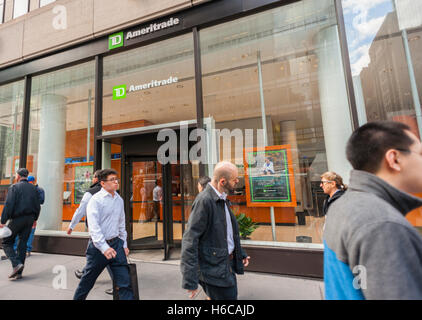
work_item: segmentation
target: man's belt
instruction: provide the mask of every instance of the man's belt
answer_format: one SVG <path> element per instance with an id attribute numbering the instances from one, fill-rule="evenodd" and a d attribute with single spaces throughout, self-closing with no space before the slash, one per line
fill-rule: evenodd
<path id="1" fill-rule="evenodd" d="M 106 243 L 110 245 L 115 242 L 115 241 L 119 239 L 119 237 L 114 237 L 114 238 L 107 240 L 106 239 Z"/>

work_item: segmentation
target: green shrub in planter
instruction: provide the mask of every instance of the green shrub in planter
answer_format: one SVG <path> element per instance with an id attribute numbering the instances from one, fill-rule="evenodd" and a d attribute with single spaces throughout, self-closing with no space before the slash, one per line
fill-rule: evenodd
<path id="1" fill-rule="evenodd" d="M 244 213 L 240 213 L 235 215 L 236 218 L 239 226 L 239 231 L 241 239 L 248 239 L 248 238 L 259 226 L 254 222 L 253 222 L 251 218 L 246 216 Z"/>

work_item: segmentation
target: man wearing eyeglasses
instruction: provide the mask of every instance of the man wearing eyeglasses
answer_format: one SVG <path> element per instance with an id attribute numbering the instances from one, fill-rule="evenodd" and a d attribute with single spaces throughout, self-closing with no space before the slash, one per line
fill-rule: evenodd
<path id="1" fill-rule="evenodd" d="M 418 300 L 422 299 L 422 238 L 418 231 L 404 218 L 411 210 L 422 206 L 422 200 L 410 193 L 422 193 L 422 144 L 408 126 L 402 123 L 390 121 L 370 122 L 354 131 L 348 142 L 346 152 L 347 158 L 354 168 L 351 172 L 348 191 L 329 208 L 324 232 L 324 272 L 325 298 L 331 300 L 345 300 L 372 299 L 381 300 L 393 299 Z"/>
<path id="2" fill-rule="evenodd" d="M 74 295 L 74 300 L 84 300 L 94 285 L 98 277 L 104 269 L 109 265 L 111 269 L 118 290 L 120 300 L 131 300 L 134 298 L 130 282 L 129 270 L 126 257 L 130 254 L 127 245 L 127 233 L 125 227 L 125 217 L 123 200 L 117 192 L 119 186 L 119 182 L 116 171 L 112 169 L 105 169 L 100 172 L 98 177 L 102 188 L 100 191 L 93 195 L 87 206 L 87 216 L 90 239 L 86 253 L 87 261 L 84 274 Z"/>

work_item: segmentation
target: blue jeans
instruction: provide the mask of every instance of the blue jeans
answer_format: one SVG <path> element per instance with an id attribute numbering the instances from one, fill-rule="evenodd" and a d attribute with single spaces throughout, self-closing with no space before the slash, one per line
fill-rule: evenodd
<path id="1" fill-rule="evenodd" d="M 116 257 L 109 260 L 95 247 L 90 239 L 86 253 L 87 263 L 84 269 L 84 272 L 73 298 L 75 300 L 85 300 L 90 291 L 93 287 L 98 277 L 107 266 L 110 266 L 113 277 L 119 292 L 119 298 L 122 300 L 134 300 L 133 292 L 130 283 L 129 267 L 128 266 L 126 256 L 123 247 L 123 240 L 118 239 L 108 245 L 116 251 Z"/>
<path id="2" fill-rule="evenodd" d="M 27 241 L 27 247 L 26 251 L 29 252 L 33 251 L 32 250 L 32 244 L 34 236 L 34 235 L 36 228 L 32 228 L 31 232 Z M 19 237 L 16 237 L 14 245 L 14 249 L 15 251 L 17 250 L 18 238 Z"/>

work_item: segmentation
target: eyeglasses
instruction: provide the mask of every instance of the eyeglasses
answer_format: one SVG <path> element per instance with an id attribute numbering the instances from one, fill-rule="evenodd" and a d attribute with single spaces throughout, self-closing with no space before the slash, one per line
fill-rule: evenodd
<path id="1" fill-rule="evenodd" d="M 320 181 L 320 184 L 322 184 L 334 182 L 335 181 Z"/>
<path id="2" fill-rule="evenodd" d="M 422 156 L 420 153 L 413 151 L 409 149 L 405 149 L 397 148 L 395 149 L 402 152 L 412 153 L 419 154 L 417 155 Z"/>
<path id="3" fill-rule="evenodd" d="M 107 180 L 102 180 L 105 182 L 109 182 L 107 181 L 118 183 L 119 181 L 119 179 L 115 178 L 114 178 Z"/>

